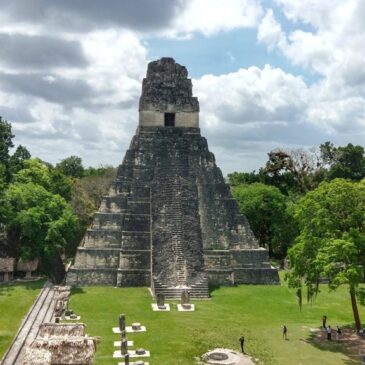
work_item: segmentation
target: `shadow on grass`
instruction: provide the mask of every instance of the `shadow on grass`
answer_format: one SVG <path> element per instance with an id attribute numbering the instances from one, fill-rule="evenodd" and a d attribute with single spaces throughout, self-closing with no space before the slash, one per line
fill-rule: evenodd
<path id="1" fill-rule="evenodd" d="M 210 284 L 209 287 L 209 293 L 210 297 L 213 291 L 214 292 L 216 290 L 220 289 L 221 285 L 217 284 Z"/>
<path id="2" fill-rule="evenodd" d="M 327 351 L 335 353 L 341 353 L 347 357 L 347 359 L 343 359 L 343 364 L 350 365 L 361 364 L 362 356 L 363 355 L 359 355 L 360 345 L 357 343 L 362 341 L 365 346 L 365 341 L 355 334 L 352 326 L 348 325 L 342 327 L 342 334 L 339 340 L 336 340 L 335 335 L 335 329 L 332 330 L 332 340 L 328 340 L 326 332 L 321 329 L 311 332 L 306 339 L 300 339 L 309 344 L 322 351 Z"/>
<path id="3" fill-rule="evenodd" d="M 86 293 L 82 287 L 72 287 L 71 290 L 71 295 L 76 294 L 84 294 Z"/>
<path id="4" fill-rule="evenodd" d="M 14 281 L 6 283 L 1 284 L 0 287 L 0 296 L 4 295 L 8 295 L 18 287 L 22 287 L 27 290 L 34 290 L 41 289 L 44 284 L 46 280 L 44 278 L 40 278 L 40 279 L 33 281 Z"/>
<path id="5" fill-rule="evenodd" d="M 211 296 L 211 293 L 215 291 L 220 289 L 221 287 L 225 288 L 229 287 L 230 288 L 238 288 L 241 284 L 222 285 L 216 284 L 209 284 L 209 293 Z"/>

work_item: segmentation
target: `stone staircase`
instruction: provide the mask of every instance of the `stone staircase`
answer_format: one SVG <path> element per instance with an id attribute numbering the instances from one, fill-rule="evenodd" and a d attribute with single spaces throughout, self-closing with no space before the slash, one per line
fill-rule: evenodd
<path id="1" fill-rule="evenodd" d="M 188 144 L 181 141 L 179 145 L 170 150 L 173 155 L 166 159 L 161 158 L 157 167 L 156 176 L 162 176 L 164 179 L 156 184 L 157 189 L 154 192 L 157 203 L 163 199 L 164 205 L 159 208 L 159 214 L 163 215 L 167 223 L 165 232 L 169 237 L 171 245 L 168 250 L 174 256 L 170 258 L 174 263 L 174 273 L 166 276 L 162 273 L 157 271 L 153 273 L 152 291 L 156 294 L 164 294 L 167 299 L 180 298 L 183 291 L 188 290 L 192 298 L 209 298 L 208 279 L 201 271 L 196 271 L 189 263 L 189 259 L 191 240 L 188 236 L 184 225 L 186 210 L 186 192 L 192 189 L 189 177 L 190 170 L 188 157 Z M 164 156 L 166 154 L 162 153 L 160 155 Z"/>
<path id="2" fill-rule="evenodd" d="M 189 286 L 183 286 L 185 285 L 178 286 L 174 286 L 176 287 L 166 285 L 159 282 L 157 278 L 153 278 L 153 287 L 152 292 L 153 290 L 155 297 L 159 294 L 163 294 L 166 299 L 176 299 L 181 298 L 182 291 L 188 290 L 191 298 L 196 299 L 207 299 L 210 297 L 209 292 L 208 281 L 207 277 L 202 273 L 198 280 L 193 284 Z"/>

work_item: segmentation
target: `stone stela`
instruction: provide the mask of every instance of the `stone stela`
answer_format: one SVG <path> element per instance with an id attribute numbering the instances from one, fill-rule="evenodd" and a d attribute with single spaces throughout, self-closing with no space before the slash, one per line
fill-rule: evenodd
<path id="1" fill-rule="evenodd" d="M 279 284 L 278 271 L 270 265 L 268 251 L 259 247 L 245 216 L 240 214 L 238 206 L 231 194 L 220 169 L 216 165 L 214 155 L 209 151 L 207 141 L 200 133 L 199 122 L 199 102 L 192 92 L 192 84 L 185 67 L 178 64 L 170 57 L 148 63 L 147 76 L 143 81 L 139 109 L 139 125 L 108 194 L 103 200 L 77 251 L 75 262 L 67 274 L 67 285 L 149 286 L 154 295 L 163 294 L 166 299 L 179 298 L 184 290 L 188 290 L 191 298 L 209 298 L 208 285 L 259 284 Z"/>
<path id="2" fill-rule="evenodd" d="M 126 323 L 125 316 L 124 314 L 120 314 L 119 319 L 119 328 L 121 332 L 122 335 L 124 332 L 124 338 L 125 336 L 125 331 Z"/>
<path id="3" fill-rule="evenodd" d="M 164 294 L 160 293 L 156 296 L 157 301 L 157 305 L 159 309 L 165 309 L 166 307 L 165 302 L 165 298 Z"/>

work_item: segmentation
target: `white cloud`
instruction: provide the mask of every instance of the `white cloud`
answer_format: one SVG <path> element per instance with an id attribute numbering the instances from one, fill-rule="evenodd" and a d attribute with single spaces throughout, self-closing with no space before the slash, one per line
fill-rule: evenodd
<path id="1" fill-rule="evenodd" d="M 186 37 L 191 36 L 194 32 L 199 32 L 205 35 L 210 35 L 239 28 L 251 28 L 257 25 L 262 14 L 262 8 L 258 0 L 230 0 L 229 3 L 219 0 L 193 0 L 188 2 L 184 11 L 179 14 L 171 26 L 162 32 L 168 36 Z"/>
<path id="2" fill-rule="evenodd" d="M 270 51 L 277 47 L 280 49 L 286 48 L 287 44 L 285 33 L 283 32 L 280 24 L 276 20 L 273 13 L 272 8 L 266 11 L 266 15 L 262 18 L 258 28 L 258 32 L 257 37 L 258 41 L 263 43 L 267 46 Z"/>
<path id="3" fill-rule="evenodd" d="M 0 115 L 12 121 L 17 143 L 25 144 L 35 155 L 52 162 L 73 154 L 82 156 L 86 164 L 119 163 L 138 124 L 138 100 L 141 90 L 141 82 L 146 72 L 148 45 L 142 41 L 144 37 L 192 37 L 198 32 L 207 36 L 242 28 L 257 29 L 257 40 L 271 51 L 286 57 L 289 62 L 319 76 L 319 81 L 307 85 L 302 77 L 293 75 L 285 70 L 273 66 L 241 68 L 234 72 L 218 76 L 206 75 L 194 81 L 194 93 L 200 100 L 202 133 L 207 136 L 211 147 L 225 173 L 234 170 L 251 170 L 263 164 L 268 150 L 281 146 L 293 147 L 318 144 L 328 139 L 336 143 L 363 143 L 365 126 L 365 22 L 363 17 L 365 5 L 364 0 L 331 0 L 311 1 L 275 0 L 287 18 L 286 23 L 280 23 L 271 9 L 264 10 L 259 0 L 200 0 L 172 2 L 159 0 L 168 6 L 158 19 L 151 19 L 146 9 L 140 9 L 141 18 L 136 19 L 126 16 L 138 10 L 132 0 L 124 4 L 114 1 L 116 8 L 125 7 L 127 13 L 120 17 L 110 11 L 100 15 L 92 9 L 85 13 L 65 2 L 43 3 L 52 14 L 56 12 L 75 22 L 65 27 L 61 18 L 54 23 L 41 12 L 34 11 L 24 2 L 14 0 L 3 12 L 12 10 L 7 16 L 1 15 L 0 31 L 17 35 L 18 45 L 23 40 L 38 40 L 41 51 L 45 40 L 54 37 L 76 54 L 78 44 L 83 62 L 62 62 L 71 59 L 63 53 L 53 54 L 54 67 L 47 67 L 29 47 L 26 54 L 36 67 L 31 68 L 27 59 L 10 59 L 19 53 L 10 54 L 8 64 L 2 63 L 0 76 Z M 241 56 L 227 45 L 226 56 L 227 62 L 237 64 Z M 81 26 L 75 26 L 79 17 Z"/>
<path id="4" fill-rule="evenodd" d="M 317 82 L 308 89 L 308 112 L 306 116 L 308 123 L 319 126 L 331 133 L 345 133 L 349 134 L 362 133 L 365 122 L 365 22 L 363 15 L 365 11 L 365 2 L 361 0 L 350 0 L 345 2 L 340 0 L 304 1 L 276 0 L 291 23 L 292 30 L 285 33 L 279 23 L 275 18 L 272 9 L 268 9 L 258 28 L 258 41 L 265 44 L 271 50 L 275 49 L 282 53 L 292 64 L 304 67 L 317 74 L 322 78 Z M 303 24 L 309 26 L 310 31 L 300 29 Z"/>
<path id="5" fill-rule="evenodd" d="M 301 78 L 292 75 L 267 65 L 262 69 L 252 67 L 245 69 L 241 69 L 234 73 L 219 76 L 207 75 L 198 80 L 194 80 L 194 90 L 200 101 L 202 118 L 209 128 L 223 121 L 233 124 L 252 124 L 274 122 L 288 123 L 300 120 L 307 107 L 307 87 Z"/>

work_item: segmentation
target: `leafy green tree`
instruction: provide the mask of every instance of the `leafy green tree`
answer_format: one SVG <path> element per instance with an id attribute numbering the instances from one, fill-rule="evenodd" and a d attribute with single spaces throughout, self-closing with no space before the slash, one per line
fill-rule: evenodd
<path id="1" fill-rule="evenodd" d="M 5 164 L 3 165 L 7 166 L 10 156 L 9 155 L 9 150 L 14 146 L 12 141 L 14 137 L 12 133 L 12 131 L 11 124 L 5 120 L 0 116 L 0 163 Z"/>
<path id="2" fill-rule="evenodd" d="M 68 251 L 73 255 L 81 239 L 85 232 L 85 230 L 91 222 L 95 212 L 99 208 L 102 198 L 107 192 L 111 184 L 115 177 L 116 169 L 112 167 L 105 167 L 98 171 L 94 171 L 88 176 L 81 179 L 77 179 L 73 182 L 71 203 L 72 207 L 80 222 L 80 229 L 74 240 L 73 245 L 71 245 Z"/>
<path id="3" fill-rule="evenodd" d="M 9 170 L 11 178 L 19 171 L 25 167 L 24 164 L 25 161 L 30 159 L 31 155 L 25 146 L 19 145 L 16 149 L 13 155 L 10 157 L 9 162 Z"/>
<path id="4" fill-rule="evenodd" d="M 67 158 L 66 158 L 56 165 L 56 168 L 65 175 L 70 177 L 79 178 L 83 177 L 84 175 L 84 169 L 81 158 L 76 156 L 71 156 Z"/>
<path id="5" fill-rule="evenodd" d="M 270 255 L 283 259 L 286 255 L 287 248 L 291 246 L 295 237 L 297 230 L 294 220 L 287 205 L 289 198 L 282 194 L 278 188 L 258 183 L 239 185 L 232 188 L 232 193 L 238 203 L 241 212 L 246 215 L 251 227 L 261 246 L 268 247 Z"/>
<path id="6" fill-rule="evenodd" d="M 2 192 L 4 192 L 5 186 L 5 165 L 1 163 L 0 164 L 0 198 L 2 194 Z"/>
<path id="7" fill-rule="evenodd" d="M 13 177 L 13 181 L 20 183 L 31 183 L 39 185 L 43 187 L 48 191 L 54 194 L 58 194 L 68 201 L 72 200 L 71 199 L 71 189 L 72 183 L 70 179 L 59 171 L 60 170 L 54 168 L 50 165 L 45 163 L 39 159 L 34 158 L 22 161 L 23 168 L 16 173 Z"/>
<path id="8" fill-rule="evenodd" d="M 23 161 L 24 168 L 17 172 L 14 177 L 14 181 L 17 183 L 31 183 L 36 184 L 41 186 L 47 190 L 50 190 L 51 182 L 49 169 L 41 160 L 36 158 L 34 158 L 27 160 Z"/>
<path id="9" fill-rule="evenodd" d="M 304 284 L 307 288 L 309 300 L 318 292 L 318 285 L 321 277 L 329 278 L 329 288 L 334 289 L 341 285 L 348 285 L 356 328 L 360 330 L 361 324 L 356 299 L 356 290 L 359 283 L 363 281 L 365 258 L 365 183 L 355 183 L 340 179 L 336 179 L 330 182 L 322 182 L 317 189 L 307 193 L 305 197 L 297 204 L 296 216 L 300 229 L 300 233 L 296 240 L 296 244 L 289 250 L 289 255 L 291 270 L 288 276 L 289 285 L 301 289 Z"/>
<path id="10" fill-rule="evenodd" d="M 63 174 L 57 169 L 53 168 L 51 168 L 49 172 L 50 176 L 50 191 L 54 194 L 58 194 L 62 197 L 68 202 L 72 201 L 71 200 L 72 190 L 72 182 L 70 178 Z"/>
<path id="11" fill-rule="evenodd" d="M 12 250 L 16 255 L 26 259 L 40 258 L 46 271 L 52 271 L 52 264 L 55 256 L 57 256 L 63 251 L 78 229 L 78 221 L 72 210 L 71 206 L 60 196 L 53 194 L 40 185 L 30 182 L 17 182 L 10 185 L 5 194 L 4 203 L 6 207 L 5 222 L 6 228 L 11 238 Z"/>
<path id="12" fill-rule="evenodd" d="M 365 159 L 364 148 L 359 145 L 353 145 L 350 143 L 346 146 L 335 147 L 332 143 L 326 142 L 320 146 L 321 155 L 326 164 L 328 169 L 327 174 L 327 179 L 331 180 L 337 178 L 352 179 L 350 180 L 358 181 L 365 177 Z"/>

